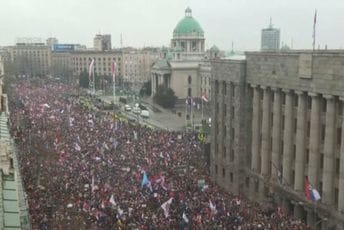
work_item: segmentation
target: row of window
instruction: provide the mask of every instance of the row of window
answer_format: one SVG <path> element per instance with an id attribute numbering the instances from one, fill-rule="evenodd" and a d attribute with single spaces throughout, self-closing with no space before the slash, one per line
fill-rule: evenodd
<path id="1" fill-rule="evenodd" d="M 229 175 L 229 180 L 232 184 L 234 180 L 234 176 L 233 172 L 230 172 Z M 225 179 L 226 179 L 226 169 L 224 168 L 222 168 L 222 178 Z M 215 175 L 218 175 L 218 165 L 215 165 Z"/>
<path id="2" fill-rule="evenodd" d="M 92 57 L 94 58 L 90 57 L 74 57 L 73 56 L 72 61 L 83 61 L 81 60 L 91 62 L 93 58 L 96 62 L 97 60 L 100 61 L 103 59 L 103 61 L 106 61 L 106 59 L 105 57 L 101 58 L 100 57 L 98 58 Z M 118 58 L 114 57 L 113 58 L 109 57 L 107 59 L 109 61 L 111 61 L 111 59 L 114 61 L 118 61 L 119 63 L 121 59 L 119 56 Z"/>

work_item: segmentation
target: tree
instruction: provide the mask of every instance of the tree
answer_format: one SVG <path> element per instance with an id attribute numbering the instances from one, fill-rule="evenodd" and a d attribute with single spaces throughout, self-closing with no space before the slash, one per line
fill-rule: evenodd
<path id="1" fill-rule="evenodd" d="M 165 108 L 173 108 L 175 105 L 177 98 L 175 95 L 174 91 L 170 88 L 166 88 L 162 85 L 159 85 L 158 89 L 156 93 L 153 98 L 154 102 L 160 105 Z"/>
<path id="2" fill-rule="evenodd" d="M 88 73 L 84 70 L 84 71 L 80 73 L 79 78 L 79 86 L 84 88 L 88 88 L 89 86 L 89 77 Z"/>
<path id="3" fill-rule="evenodd" d="M 145 82 L 141 89 L 139 93 L 140 93 L 140 96 L 150 96 L 151 94 L 151 80 L 150 80 L 146 82 Z"/>

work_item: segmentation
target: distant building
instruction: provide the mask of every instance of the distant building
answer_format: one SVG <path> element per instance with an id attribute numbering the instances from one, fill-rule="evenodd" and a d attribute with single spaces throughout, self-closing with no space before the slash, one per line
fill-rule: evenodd
<path id="1" fill-rule="evenodd" d="M 89 66 L 93 58 L 95 60 L 94 65 L 94 70 L 97 75 L 106 76 L 112 76 L 111 69 L 111 64 L 114 60 L 117 64 L 117 70 L 116 76 L 120 75 L 123 76 L 123 67 L 122 69 L 123 64 L 122 53 L 118 50 L 114 50 L 109 52 L 93 51 L 75 51 L 70 53 L 71 66 L 73 70 L 74 75 L 79 75 L 81 72 L 89 70 Z"/>
<path id="2" fill-rule="evenodd" d="M 0 76 L 4 75 L 4 62 L 3 64 L 4 61 L 2 56 L 1 55 L 0 53 Z"/>
<path id="3" fill-rule="evenodd" d="M 58 44 L 58 39 L 54 37 L 51 37 L 47 39 L 46 42 L 47 46 L 51 47 L 51 48 L 56 44 Z"/>
<path id="4" fill-rule="evenodd" d="M 270 24 L 268 28 L 262 29 L 261 36 L 261 50 L 279 50 L 280 44 L 280 29 L 274 28 L 273 27 L 271 19 L 270 20 Z"/>
<path id="5" fill-rule="evenodd" d="M 51 65 L 51 48 L 43 43 L 17 43 L 16 45 L 8 48 L 10 55 L 11 61 L 17 64 L 17 73 L 20 74 L 32 76 L 37 75 L 43 75 L 48 73 Z"/>
<path id="6" fill-rule="evenodd" d="M 110 34 L 100 35 L 102 34 L 97 34 L 94 39 L 94 50 L 97 51 L 110 51 L 112 49 L 111 42 L 111 36 Z"/>

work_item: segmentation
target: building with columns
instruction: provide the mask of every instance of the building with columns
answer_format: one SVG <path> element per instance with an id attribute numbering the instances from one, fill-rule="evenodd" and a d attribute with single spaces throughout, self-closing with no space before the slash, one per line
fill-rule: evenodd
<path id="1" fill-rule="evenodd" d="M 303 219 L 313 229 L 344 229 L 344 92 L 344 51 L 320 50 L 318 51 L 246 52 L 246 60 L 213 60 L 211 69 L 212 123 L 210 170 L 212 179 L 226 189 L 236 194 L 243 194 L 262 203 L 280 206 L 287 212 Z M 306 177 L 308 177 L 310 185 L 320 193 L 322 199 L 317 202 L 307 200 L 304 193 Z"/>

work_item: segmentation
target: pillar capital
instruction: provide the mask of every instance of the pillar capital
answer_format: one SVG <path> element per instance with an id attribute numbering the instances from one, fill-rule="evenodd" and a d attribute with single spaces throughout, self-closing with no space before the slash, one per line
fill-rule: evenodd
<path id="1" fill-rule="evenodd" d="M 340 102 L 341 101 L 344 101 L 344 96 L 342 97 L 343 96 L 339 97 Z"/>
<path id="2" fill-rule="evenodd" d="M 304 94 L 304 92 L 302 91 L 295 90 L 295 94 L 299 95 L 299 96 Z"/>
<path id="3" fill-rule="evenodd" d="M 265 90 L 270 88 L 271 87 L 265 86 L 260 86 L 261 89 Z"/>
<path id="4" fill-rule="evenodd" d="M 334 99 L 334 96 L 332 95 L 324 94 L 323 97 L 328 100 Z"/>
<path id="5" fill-rule="evenodd" d="M 270 87 L 271 90 L 275 92 L 279 92 L 280 90 L 280 88 L 274 87 Z"/>
<path id="6" fill-rule="evenodd" d="M 318 93 L 310 92 L 308 92 L 308 95 L 312 97 L 317 97 L 320 95 Z"/>
<path id="7" fill-rule="evenodd" d="M 283 92 L 287 94 L 291 93 L 292 91 L 289 89 L 282 89 Z"/>
<path id="8" fill-rule="evenodd" d="M 254 88 L 258 88 L 258 85 L 254 84 L 251 84 L 251 87 Z"/>

